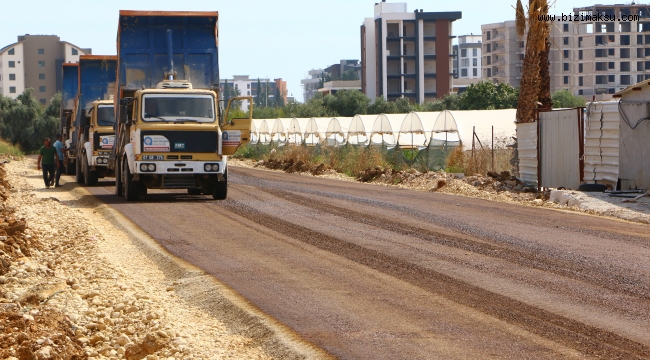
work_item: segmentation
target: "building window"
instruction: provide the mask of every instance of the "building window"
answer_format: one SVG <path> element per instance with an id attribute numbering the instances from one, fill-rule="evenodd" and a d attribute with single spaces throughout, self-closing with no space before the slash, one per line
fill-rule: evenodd
<path id="1" fill-rule="evenodd" d="M 608 76 L 608 80 L 610 83 L 614 83 L 615 81 L 615 75 L 610 75 Z"/>
<path id="2" fill-rule="evenodd" d="M 45 74 L 43 73 L 39 73 L 39 80 L 45 80 Z"/>
<path id="3" fill-rule="evenodd" d="M 569 71 L 569 63 L 563 63 L 563 70 L 565 71 Z"/>
<path id="4" fill-rule="evenodd" d="M 595 57 L 605 57 L 607 56 L 606 49 L 595 49 Z"/>
<path id="5" fill-rule="evenodd" d="M 583 90 L 581 89 L 578 90 L 578 95 L 583 95 Z"/>
<path id="6" fill-rule="evenodd" d="M 583 58 L 583 50 L 579 50 L 578 53 L 579 60 L 582 60 Z"/>
<path id="7" fill-rule="evenodd" d="M 615 62 L 609 62 L 608 64 L 608 68 L 614 70 L 615 68 Z"/>
<path id="8" fill-rule="evenodd" d="M 473 66 L 479 66 L 477 65 L 478 63 L 477 64 L 478 59 L 477 58 L 473 58 L 472 60 Z"/>
<path id="9" fill-rule="evenodd" d="M 579 66 L 579 73 L 583 73 L 583 63 L 580 63 Z"/>
<path id="10" fill-rule="evenodd" d="M 569 24 L 563 24 L 563 32 L 568 32 L 569 30 Z"/>
<path id="11" fill-rule="evenodd" d="M 39 55 L 43 55 L 44 54 L 44 50 L 43 48 L 39 48 L 37 51 Z"/>
<path id="12" fill-rule="evenodd" d="M 15 68 L 15 61 L 8 61 L 8 67 L 11 68 Z"/>
<path id="13" fill-rule="evenodd" d="M 563 44 L 565 45 L 569 45 L 569 37 L 563 37 Z"/>
<path id="14" fill-rule="evenodd" d="M 38 67 L 45 67 L 45 61 L 38 61 Z"/>
<path id="15" fill-rule="evenodd" d="M 610 48 L 609 50 L 608 48 L 608 55 L 611 56 L 615 56 L 615 50 L 614 48 Z"/>
<path id="16" fill-rule="evenodd" d="M 461 57 L 467 57 L 467 49 L 461 49 Z"/>
<path id="17" fill-rule="evenodd" d="M 583 86 L 583 78 L 581 75 L 579 78 L 579 86 Z"/>
<path id="18" fill-rule="evenodd" d="M 524 41 L 520 41 L 519 48 L 524 48 Z"/>
<path id="19" fill-rule="evenodd" d="M 596 62 L 595 67 L 596 71 L 606 71 L 607 69 L 607 63 L 603 62 Z"/>
<path id="20" fill-rule="evenodd" d="M 491 56 L 487 56 L 486 59 L 486 63 L 487 65 L 491 65 Z"/>
<path id="21" fill-rule="evenodd" d="M 461 66 L 468 67 L 469 65 L 469 59 L 465 58 L 467 59 L 461 59 Z"/>
<path id="22" fill-rule="evenodd" d="M 247 84 L 247 89 L 250 89 L 250 84 L 251 83 Z"/>
<path id="23" fill-rule="evenodd" d="M 637 82 L 641 82 L 644 81 L 644 76 L 642 75 L 637 75 Z"/>
<path id="24" fill-rule="evenodd" d="M 620 51 L 620 58 L 630 58 L 630 49 L 628 48 L 621 48 Z"/>
<path id="25" fill-rule="evenodd" d="M 621 35 L 620 38 L 620 45 L 630 45 L 630 35 Z"/>
<path id="26" fill-rule="evenodd" d="M 473 76 L 477 76 L 477 68 L 473 68 Z"/>
<path id="27" fill-rule="evenodd" d="M 9 88 L 9 93 L 16 93 L 16 87 L 12 86 L 10 87 Z"/>
<path id="28" fill-rule="evenodd" d="M 44 105 L 46 104 L 46 99 L 42 98 L 40 99 L 39 100 L 42 105 Z"/>
<path id="29" fill-rule="evenodd" d="M 565 58 L 569 58 L 569 50 L 563 50 L 563 57 Z"/>
<path id="30" fill-rule="evenodd" d="M 605 75 L 597 75 L 595 81 L 596 79 L 596 84 L 600 85 L 608 83 L 607 82 L 607 76 Z"/>
<path id="31" fill-rule="evenodd" d="M 637 35 L 637 45 L 643 45 L 643 35 Z"/>
<path id="32" fill-rule="evenodd" d="M 78 50 L 75 48 L 71 48 L 71 55 L 78 55 Z"/>
<path id="33" fill-rule="evenodd" d="M 486 47 L 486 52 L 489 52 L 487 53 L 491 52 L 491 44 L 487 44 Z"/>
<path id="34" fill-rule="evenodd" d="M 466 68 L 462 68 L 464 69 L 461 69 L 461 77 L 466 77 L 468 76 L 468 72 Z"/>
<path id="35" fill-rule="evenodd" d="M 526 54 L 519 54 L 519 59 L 520 61 L 524 61 L 525 55 Z"/>
<path id="36" fill-rule="evenodd" d="M 7 54 L 10 55 L 15 55 L 15 48 L 12 48 L 8 50 Z"/>
<path id="37" fill-rule="evenodd" d="M 644 71 L 645 69 L 644 62 L 637 62 L 637 71 Z"/>
<path id="38" fill-rule="evenodd" d="M 631 83 L 631 76 L 629 75 L 621 75 L 620 77 L 620 81 L 621 85 L 630 85 Z"/>
<path id="39" fill-rule="evenodd" d="M 476 57 L 477 55 L 478 57 L 478 53 L 476 48 L 472 49 L 472 56 Z"/>
<path id="40" fill-rule="evenodd" d="M 487 70 L 487 77 L 491 77 L 492 75 L 491 74 L 491 70 L 489 67 Z"/>
<path id="41" fill-rule="evenodd" d="M 486 34 L 487 40 L 491 40 L 491 32 L 489 31 L 488 30 Z"/>
<path id="42" fill-rule="evenodd" d="M 650 70 L 650 61 L 646 61 L 645 64 L 645 70 Z"/>
<path id="43" fill-rule="evenodd" d="M 630 63 L 631 62 L 621 62 L 620 65 L 620 71 L 622 71 L 629 72 L 631 68 Z"/>
<path id="44" fill-rule="evenodd" d="M 42 92 L 46 92 L 46 86 L 39 86 L 39 92 L 44 93 Z"/>
<path id="45" fill-rule="evenodd" d="M 564 76 L 563 79 L 563 84 L 569 84 L 569 76 Z"/>
<path id="46" fill-rule="evenodd" d="M 14 74 L 9 74 L 9 80 L 11 81 L 16 80 L 16 75 Z"/>

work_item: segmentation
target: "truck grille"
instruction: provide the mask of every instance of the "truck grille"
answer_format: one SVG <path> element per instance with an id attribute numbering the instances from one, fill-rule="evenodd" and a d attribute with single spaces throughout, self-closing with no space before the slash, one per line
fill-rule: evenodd
<path id="1" fill-rule="evenodd" d="M 192 188 L 196 187 L 196 184 L 194 175 L 165 175 L 163 178 L 163 188 L 168 189 L 175 189 Z"/>

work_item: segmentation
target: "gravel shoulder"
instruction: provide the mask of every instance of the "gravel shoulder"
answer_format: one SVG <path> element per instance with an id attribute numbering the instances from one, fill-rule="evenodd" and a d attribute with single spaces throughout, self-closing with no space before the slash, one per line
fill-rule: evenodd
<path id="1" fill-rule="evenodd" d="M 469 176 L 440 172 L 420 173 L 414 170 L 398 172 L 384 170 L 371 177 L 367 184 L 402 188 L 413 190 L 435 192 L 452 195 L 476 198 L 493 201 L 575 212 L 618 219 L 637 223 L 650 224 L 650 196 L 639 199 L 635 202 L 629 202 L 630 198 L 612 197 L 605 193 L 562 190 L 548 191 L 544 193 L 527 192 L 526 188 L 511 180 L 496 179 L 479 175 Z M 323 171 L 317 176 L 310 172 L 294 172 L 304 176 L 315 176 L 353 182 L 360 182 L 354 178 L 330 169 Z M 267 168 L 259 162 L 247 159 L 229 159 L 229 165 L 258 169 L 264 171 L 275 171 L 284 172 L 284 170 L 272 169 Z"/>
<path id="2" fill-rule="evenodd" d="M 4 325 L 0 341 L 0 358 L 39 358 L 216 359 L 327 358 L 319 350 L 304 342 L 288 330 L 253 307 L 231 290 L 200 270 L 171 256 L 131 222 L 72 183 L 72 177 L 62 178 L 63 187 L 45 189 L 33 158 L 3 164 L 9 197 L 2 203 L 4 208 L 25 224 L 23 237 L 33 246 L 24 246 L 11 256 L 6 250 L 0 255 L 7 256 L 6 273 L 0 279 L 0 317 L 15 326 L 9 329 Z"/>

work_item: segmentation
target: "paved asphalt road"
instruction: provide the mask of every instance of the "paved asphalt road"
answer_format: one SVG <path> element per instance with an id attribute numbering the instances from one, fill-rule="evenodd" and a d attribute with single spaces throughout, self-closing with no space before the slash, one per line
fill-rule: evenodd
<path id="1" fill-rule="evenodd" d="M 542 358 L 650 358 L 650 227 L 588 216 L 452 196 L 242 168 L 231 167 L 228 201 L 217 202 L 206 196 L 191 196 L 176 192 L 151 191 L 141 202 L 129 203 L 112 195 L 113 186 L 89 188 L 94 195 L 123 213 L 174 254 L 205 270 L 304 338 L 337 357 L 347 359 Z"/>

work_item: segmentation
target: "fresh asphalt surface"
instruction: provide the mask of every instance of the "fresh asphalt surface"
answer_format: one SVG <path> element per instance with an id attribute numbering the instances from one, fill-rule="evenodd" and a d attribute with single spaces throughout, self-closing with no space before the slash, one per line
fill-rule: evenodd
<path id="1" fill-rule="evenodd" d="M 453 196 L 244 168 L 230 167 L 228 200 L 215 202 L 208 196 L 189 196 L 180 191 L 152 191 L 139 202 L 129 203 L 113 195 L 113 182 L 105 181 L 87 190 L 125 215 L 173 254 L 205 270 L 308 341 L 342 359 L 527 358 L 531 359 L 584 358 L 650 358 L 650 227 L 577 214 Z"/>

